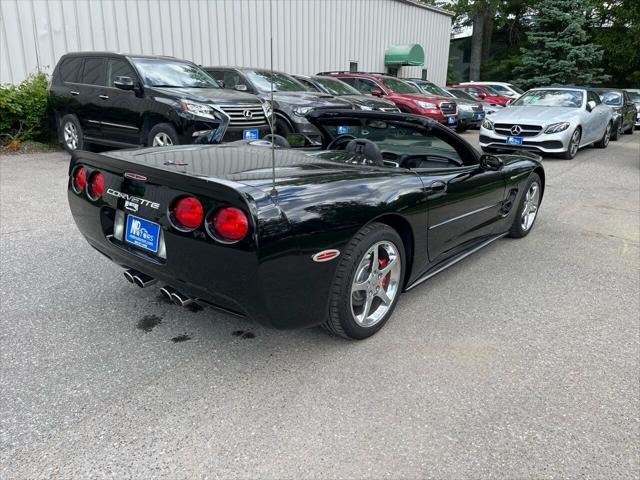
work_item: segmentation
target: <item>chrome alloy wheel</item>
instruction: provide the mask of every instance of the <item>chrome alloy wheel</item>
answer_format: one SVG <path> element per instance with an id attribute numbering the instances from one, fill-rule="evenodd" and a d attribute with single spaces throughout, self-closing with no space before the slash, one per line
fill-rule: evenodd
<path id="1" fill-rule="evenodd" d="M 168 146 L 173 145 L 173 143 L 171 137 L 167 134 L 163 132 L 160 132 L 155 135 L 153 139 L 152 146 Z"/>
<path id="2" fill-rule="evenodd" d="M 576 129 L 572 136 L 570 140 L 569 149 L 571 156 L 574 157 L 577 153 L 579 148 L 580 138 L 580 130 Z"/>
<path id="3" fill-rule="evenodd" d="M 362 327 L 370 327 L 381 321 L 392 304 L 400 289 L 400 277 L 402 269 L 401 258 L 397 248 L 391 241 L 382 241 L 376 243 L 366 252 L 357 268 L 351 288 L 351 312 L 356 323 Z"/>
<path id="4" fill-rule="evenodd" d="M 64 140 L 65 144 L 69 150 L 76 150 L 78 145 L 78 132 L 76 127 L 73 122 L 66 122 L 63 129 L 64 135 Z"/>
<path id="5" fill-rule="evenodd" d="M 533 224 L 537 214 L 539 203 L 539 197 L 540 185 L 536 182 L 532 182 L 525 196 L 524 202 L 521 214 L 521 226 L 523 231 L 528 231 Z"/>

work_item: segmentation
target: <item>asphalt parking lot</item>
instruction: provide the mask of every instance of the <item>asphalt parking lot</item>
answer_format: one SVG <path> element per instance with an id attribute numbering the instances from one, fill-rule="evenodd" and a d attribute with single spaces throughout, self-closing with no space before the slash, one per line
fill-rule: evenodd
<path id="1" fill-rule="evenodd" d="M 547 188 L 535 229 L 523 240 L 502 239 L 403 296 L 392 319 L 379 334 L 364 342 L 346 342 L 316 329 L 284 332 L 268 330 L 209 310 L 191 311 L 163 303 L 156 288 L 139 289 L 124 281 L 121 270 L 91 249 L 76 229 L 66 203 L 67 154 L 57 153 L 0 157 L 1 279 L 0 477 L 4 479 L 69 478 L 441 478 L 577 478 L 628 479 L 640 476 L 639 361 L 640 131 L 601 150 L 586 148 L 572 161 L 546 158 Z M 476 143 L 477 131 L 464 134 Z"/>

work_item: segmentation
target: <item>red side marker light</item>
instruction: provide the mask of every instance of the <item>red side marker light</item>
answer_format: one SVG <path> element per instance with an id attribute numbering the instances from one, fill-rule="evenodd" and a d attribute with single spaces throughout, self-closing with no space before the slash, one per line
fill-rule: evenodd
<path id="1" fill-rule="evenodd" d="M 334 259 L 340 255 L 340 251 L 335 249 L 330 249 L 319 252 L 312 256 L 313 261 L 320 263 L 329 261 Z"/>

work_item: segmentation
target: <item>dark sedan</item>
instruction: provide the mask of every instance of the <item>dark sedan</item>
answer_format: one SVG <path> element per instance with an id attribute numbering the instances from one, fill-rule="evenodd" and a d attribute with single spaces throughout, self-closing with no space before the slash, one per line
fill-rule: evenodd
<path id="1" fill-rule="evenodd" d="M 595 90 L 600 96 L 603 103 L 611 107 L 614 111 L 614 118 L 613 116 L 614 126 L 611 135 L 611 140 L 617 140 L 624 133 L 630 134 L 634 133 L 637 112 L 636 107 L 630 95 L 626 90 L 620 89 L 596 88 Z"/>

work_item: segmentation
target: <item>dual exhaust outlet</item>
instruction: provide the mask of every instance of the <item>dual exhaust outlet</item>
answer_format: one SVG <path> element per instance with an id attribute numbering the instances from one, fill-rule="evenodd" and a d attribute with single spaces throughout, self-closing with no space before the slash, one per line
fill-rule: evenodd
<path id="1" fill-rule="evenodd" d="M 196 300 L 183 294 L 169 286 L 163 286 L 160 290 L 163 295 L 170 301 L 178 306 L 185 307 L 191 304 Z M 157 279 L 132 269 L 124 271 L 124 276 L 126 280 L 142 288 L 145 288 L 158 282 Z"/>

